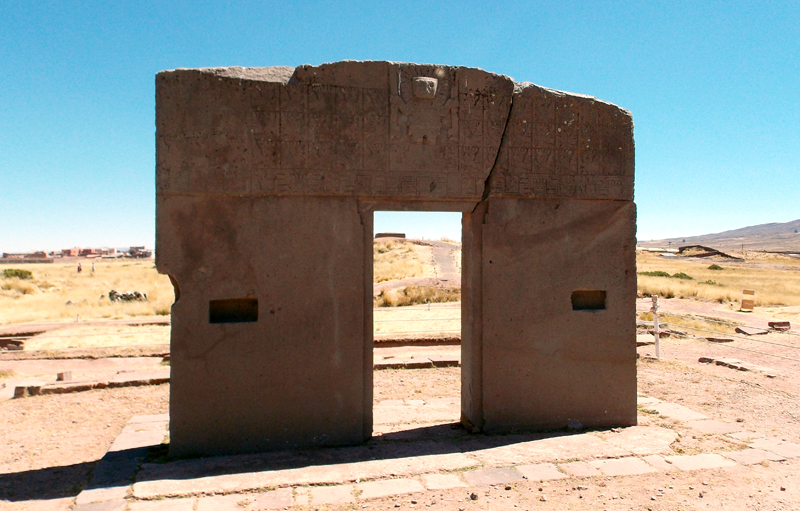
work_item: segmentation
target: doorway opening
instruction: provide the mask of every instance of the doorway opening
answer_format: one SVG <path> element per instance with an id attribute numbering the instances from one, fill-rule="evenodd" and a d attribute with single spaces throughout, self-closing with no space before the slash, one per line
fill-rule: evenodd
<path id="1" fill-rule="evenodd" d="M 394 436 L 412 429 L 421 430 L 459 422 L 461 413 L 461 323 L 462 213 L 456 212 L 374 211 L 372 268 L 373 272 L 373 436 Z"/>

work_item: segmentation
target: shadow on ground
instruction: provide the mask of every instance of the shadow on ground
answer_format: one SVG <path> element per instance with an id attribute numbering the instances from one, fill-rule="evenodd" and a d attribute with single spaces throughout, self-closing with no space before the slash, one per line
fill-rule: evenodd
<path id="1" fill-rule="evenodd" d="M 95 461 L 64 466 L 52 467 L 13 473 L 0 474 L 0 501 L 9 501 L 46 500 L 70 497 L 76 497 L 88 482 L 97 462 Z"/>

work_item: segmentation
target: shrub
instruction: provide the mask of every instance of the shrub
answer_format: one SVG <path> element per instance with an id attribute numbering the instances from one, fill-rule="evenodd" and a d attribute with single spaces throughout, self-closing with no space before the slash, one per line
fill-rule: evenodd
<path id="1" fill-rule="evenodd" d="M 714 270 L 718 271 L 720 270 L 724 270 L 724 268 L 716 264 L 712 264 L 707 268 L 710 270 Z"/>
<path id="2" fill-rule="evenodd" d="M 640 272 L 637 274 L 641 275 L 657 277 L 671 277 L 671 276 L 668 272 L 662 271 L 658 270 L 660 271 L 652 271 Z"/>
<path id="3" fill-rule="evenodd" d="M 461 288 L 439 288 L 432 286 L 407 286 L 407 287 L 386 292 L 381 292 L 378 296 L 374 297 L 373 303 L 375 307 L 393 307 L 413 305 L 429 303 L 436 303 L 460 301 L 461 297 Z"/>
<path id="4" fill-rule="evenodd" d="M 695 280 L 690 276 L 682 272 L 672 274 L 672 278 L 674 278 L 686 280 Z"/>
<path id="5" fill-rule="evenodd" d="M 21 279 L 32 279 L 32 274 L 30 271 L 21 269 L 4 269 L 3 274 L 4 278 L 13 278 L 15 277 Z"/>

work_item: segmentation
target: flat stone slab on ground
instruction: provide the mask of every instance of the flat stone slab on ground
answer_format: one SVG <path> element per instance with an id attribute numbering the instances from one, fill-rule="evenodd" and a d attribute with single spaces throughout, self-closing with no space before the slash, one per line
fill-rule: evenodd
<path id="1" fill-rule="evenodd" d="M 719 421 L 708 419 L 710 420 L 702 420 L 688 421 L 687 425 L 691 428 L 704 434 L 722 434 L 738 432 L 742 429 L 735 424 Z"/>
<path id="2" fill-rule="evenodd" d="M 126 511 L 128 508 L 128 502 L 125 500 L 116 499 L 116 500 L 94 503 L 77 505 L 72 511 Z"/>
<path id="3" fill-rule="evenodd" d="M 705 469 L 710 469 L 728 467 L 736 465 L 733 461 L 729 460 L 718 454 L 698 454 L 696 455 L 686 455 L 666 456 L 665 460 L 681 470 L 687 471 Z"/>
<path id="4" fill-rule="evenodd" d="M 517 466 L 516 469 L 522 474 L 524 478 L 533 481 L 544 481 L 568 478 L 569 476 L 559 470 L 555 464 L 549 463 L 540 463 L 542 464 L 524 465 Z"/>
<path id="5" fill-rule="evenodd" d="M 800 444 L 797 444 L 772 438 L 759 438 L 750 442 L 750 446 L 754 448 L 766 450 L 787 458 L 795 458 L 800 457 Z"/>
<path id="6" fill-rule="evenodd" d="M 129 511 L 194 511 L 197 500 L 196 498 L 184 498 L 182 499 L 173 499 L 153 501 L 142 501 L 130 503 Z M 241 507 L 239 511 L 244 511 Z M 215 508 L 219 510 L 221 508 Z"/>
<path id="7" fill-rule="evenodd" d="M 196 511 L 246 511 L 255 501 L 256 496 L 252 494 L 233 494 L 229 495 L 208 496 L 198 499 Z M 188 501 L 193 499 L 184 499 Z"/>
<path id="8" fill-rule="evenodd" d="M 677 433 L 673 430 L 665 428 L 652 426 L 634 426 L 630 427 L 615 429 L 607 431 L 602 434 L 603 439 L 607 442 L 615 445 L 622 449 L 627 449 L 632 453 L 638 455 L 665 454 L 672 454 L 673 451 L 670 446 L 677 438 Z"/>
<path id="9" fill-rule="evenodd" d="M 469 486 L 457 474 L 428 474 L 422 476 L 423 483 L 428 490 L 441 490 Z"/>
<path id="10" fill-rule="evenodd" d="M 761 463 L 765 461 L 773 461 L 777 462 L 786 460 L 786 458 L 765 450 L 748 448 L 738 451 L 725 452 L 724 455 L 728 458 L 733 460 L 742 465 L 752 465 Z"/>
<path id="11" fill-rule="evenodd" d="M 424 486 L 418 480 L 405 478 L 407 479 L 395 479 L 367 482 L 356 485 L 356 490 L 361 491 L 359 498 L 363 500 L 411 493 L 422 492 L 426 491 Z"/>
<path id="12" fill-rule="evenodd" d="M 355 501 L 355 497 L 353 493 L 355 487 L 352 485 L 338 485 L 336 486 L 327 486 L 313 487 L 309 489 L 310 501 L 308 505 L 343 504 L 351 503 Z"/>
<path id="13" fill-rule="evenodd" d="M 521 437 L 515 443 L 513 437 L 489 437 L 465 441 L 461 444 L 467 453 L 483 462 L 487 467 L 562 461 L 571 459 L 606 458 L 632 455 L 630 450 L 606 441 L 596 435 L 589 433 L 578 433 L 576 434 L 546 435 L 542 438 L 530 440 L 523 440 L 531 436 Z M 505 445 L 495 445 L 500 441 L 510 442 Z"/>
<path id="14" fill-rule="evenodd" d="M 293 488 L 287 487 L 261 493 L 257 495 L 255 504 L 249 507 L 255 510 L 270 509 L 282 509 L 293 505 Z"/>
<path id="15" fill-rule="evenodd" d="M 583 478 L 601 476 L 602 474 L 597 468 L 584 461 L 577 461 L 561 464 L 560 463 L 559 468 L 574 477 Z"/>
<path id="16" fill-rule="evenodd" d="M 589 462 L 590 465 L 598 469 L 606 476 L 620 476 L 644 474 L 657 471 L 656 469 L 649 465 L 639 458 L 631 457 L 626 458 L 599 460 Z"/>
<path id="17" fill-rule="evenodd" d="M 522 475 L 516 468 L 511 467 L 509 468 L 494 468 L 465 472 L 464 476 L 467 482 L 473 486 L 488 486 L 500 484 L 506 484 L 524 479 Z"/>
<path id="18" fill-rule="evenodd" d="M 145 464 L 137 475 L 137 481 L 133 486 L 133 494 L 136 498 L 145 499 L 205 493 L 210 486 L 226 492 L 245 492 L 267 487 L 278 487 L 314 484 L 340 484 L 354 481 L 376 479 L 387 475 L 406 476 L 427 473 L 467 469 L 479 465 L 478 461 L 460 452 L 454 443 L 450 440 L 438 442 L 421 442 L 363 446 L 313 451 L 302 458 L 291 452 L 266 453 L 257 455 L 225 456 L 195 460 L 184 460 L 162 464 Z M 288 461 L 294 463 L 297 467 L 270 470 L 264 468 L 280 463 L 285 467 Z"/>
<path id="19" fill-rule="evenodd" d="M 744 431 L 738 431 L 740 432 L 730 433 L 726 435 L 730 437 L 738 440 L 747 441 L 754 439 L 761 438 L 765 437 L 765 435 L 761 433 L 756 432 Z"/>
<path id="20" fill-rule="evenodd" d="M 657 455 L 650 455 L 648 456 L 644 456 L 642 459 L 650 465 L 660 470 L 669 471 L 677 469 L 665 460 L 664 457 Z"/>
<path id="21" fill-rule="evenodd" d="M 657 411 L 661 415 L 680 421 L 685 421 L 707 419 L 709 418 L 705 415 L 678 404 L 666 402 L 651 404 L 649 407 Z"/>
<path id="22" fill-rule="evenodd" d="M 650 405 L 662 402 L 662 401 L 656 398 L 649 397 L 643 396 L 638 396 L 637 399 L 637 405 L 639 406 L 643 406 Z"/>

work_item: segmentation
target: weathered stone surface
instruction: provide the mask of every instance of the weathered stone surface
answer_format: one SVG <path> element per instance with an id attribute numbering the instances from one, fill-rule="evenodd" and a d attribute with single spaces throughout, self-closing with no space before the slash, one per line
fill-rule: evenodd
<path id="1" fill-rule="evenodd" d="M 525 441 L 521 439 L 515 439 L 506 445 L 494 446 L 492 440 L 468 440 L 461 443 L 462 449 L 488 466 L 501 466 L 511 464 L 528 464 L 532 463 L 562 461 L 572 459 L 579 459 L 627 456 L 631 455 L 631 451 L 627 448 L 610 443 L 594 435 L 588 434 L 577 434 L 573 435 L 563 435 Z"/>
<path id="2" fill-rule="evenodd" d="M 712 420 L 695 420 L 693 421 L 688 421 L 687 426 L 704 434 L 722 434 L 738 432 L 742 429 L 735 424 Z"/>
<path id="3" fill-rule="evenodd" d="M 562 479 L 569 477 L 559 470 L 556 465 L 549 463 L 541 463 L 539 464 L 517 466 L 516 469 L 527 479 L 533 481 L 541 481 Z"/>
<path id="4" fill-rule="evenodd" d="M 561 464 L 560 463 L 559 468 L 571 476 L 582 478 L 599 476 L 603 474 L 595 467 L 584 461 L 577 461 Z"/>
<path id="5" fill-rule="evenodd" d="M 753 448 L 736 451 L 725 452 L 724 456 L 743 465 L 750 465 L 759 464 L 765 461 L 785 461 L 786 458 L 771 452 L 759 449 L 751 449 Z"/>
<path id="6" fill-rule="evenodd" d="M 636 300 L 635 246 L 635 209 L 632 203 L 620 201 L 499 200 L 488 199 L 484 218 L 474 226 L 482 231 L 481 301 L 472 301 L 469 292 L 464 299 L 464 310 L 482 319 L 480 339 L 464 325 L 462 350 L 470 350 L 472 344 L 481 344 L 481 382 L 472 382 L 471 393 L 462 386 L 462 399 L 470 399 L 481 384 L 482 416 L 463 410 L 471 422 L 489 433 L 525 428 L 561 428 L 576 420 L 586 427 L 627 426 L 636 424 L 635 310 L 629 305 Z M 579 289 L 604 291 L 603 310 L 576 310 L 570 296 Z M 462 371 L 471 372 L 477 362 L 462 356 Z"/>
<path id="7" fill-rule="evenodd" d="M 126 511 L 129 503 L 123 499 L 117 499 L 115 500 L 78 505 L 73 508 L 73 511 Z"/>
<path id="8" fill-rule="evenodd" d="M 662 456 L 656 455 L 648 455 L 641 458 L 656 469 L 668 471 L 675 470 L 676 467 L 666 461 Z"/>
<path id="9" fill-rule="evenodd" d="M 441 490 L 468 486 L 457 474 L 428 474 L 422 476 L 423 483 L 428 490 Z"/>
<path id="10" fill-rule="evenodd" d="M 256 501 L 254 505 L 254 509 L 282 509 L 287 508 L 293 504 L 293 492 L 292 488 L 279 488 L 279 489 L 261 493 L 256 496 Z"/>
<path id="11" fill-rule="evenodd" d="M 634 426 L 604 433 L 603 438 L 608 442 L 621 448 L 626 449 L 637 455 L 667 454 L 673 452 L 670 446 L 677 438 L 676 432 L 669 429 L 658 427 L 652 427 Z"/>
<path id="12" fill-rule="evenodd" d="M 796 458 L 800 457 L 800 444 L 797 444 L 781 440 L 770 438 L 759 438 L 750 442 L 751 447 L 766 450 L 787 458 Z"/>
<path id="13" fill-rule="evenodd" d="M 356 485 L 356 490 L 360 492 L 359 498 L 362 500 L 419 492 L 424 492 L 425 488 L 417 479 L 391 479 L 386 480 L 366 482 Z"/>
<path id="14" fill-rule="evenodd" d="M 313 505 L 334 504 L 346 504 L 356 501 L 353 492 L 355 488 L 353 485 L 338 485 L 340 486 L 316 487 L 310 489 L 311 502 Z"/>
<path id="15" fill-rule="evenodd" d="M 656 469 L 649 465 L 639 458 L 630 457 L 624 458 L 589 461 L 589 464 L 598 469 L 606 476 L 619 476 L 643 474 L 657 471 Z"/>
<path id="16" fill-rule="evenodd" d="M 659 412 L 659 414 L 676 420 L 685 421 L 708 419 L 706 415 L 692 410 L 679 404 L 673 403 L 664 402 L 660 403 L 657 403 L 647 406 Z"/>
<path id="17" fill-rule="evenodd" d="M 698 454 L 696 455 L 665 456 L 665 460 L 679 469 L 686 471 L 704 469 L 709 469 L 726 467 L 735 465 L 735 463 L 717 454 Z"/>
<path id="18" fill-rule="evenodd" d="M 225 456 L 195 460 L 185 460 L 162 464 L 145 464 L 137 475 L 137 480 L 133 487 L 133 495 L 140 499 L 150 499 L 160 496 L 172 497 L 202 493 L 211 487 L 227 492 L 246 492 L 268 487 L 281 487 L 312 484 L 339 484 L 379 478 L 391 474 L 401 477 L 440 471 L 461 470 L 478 466 L 478 460 L 459 452 L 451 441 L 404 444 L 319 450 L 302 457 L 292 452 L 281 452 L 258 455 Z M 291 468 L 273 468 L 269 467 L 295 467 Z"/>
<path id="19" fill-rule="evenodd" d="M 512 467 L 505 468 L 494 468 L 464 472 L 464 476 L 468 483 L 473 486 L 488 486 L 500 484 L 504 484 L 522 480 L 523 476 L 519 471 Z"/>
<path id="20" fill-rule="evenodd" d="M 634 152 L 631 113 L 594 98 L 550 90 L 477 69 L 450 66 L 380 62 L 343 62 L 294 68 L 219 68 L 165 71 L 156 76 L 156 148 L 157 268 L 171 277 L 178 298 L 172 309 L 170 450 L 173 455 L 211 454 L 359 443 L 372 433 L 372 243 L 373 211 L 407 209 L 458 211 L 464 214 L 462 418 L 469 430 L 501 431 L 558 427 L 578 422 L 587 427 L 632 425 L 636 423 L 634 301 L 635 293 L 633 175 Z M 453 365 L 456 359 L 436 359 L 408 364 Z M 596 297 L 587 311 L 575 294 Z"/>
<path id="21" fill-rule="evenodd" d="M 129 504 L 129 511 L 194 511 L 197 499 L 193 498 L 188 498 L 184 499 L 174 499 L 154 501 L 145 501 L 133 502 Z"/>

